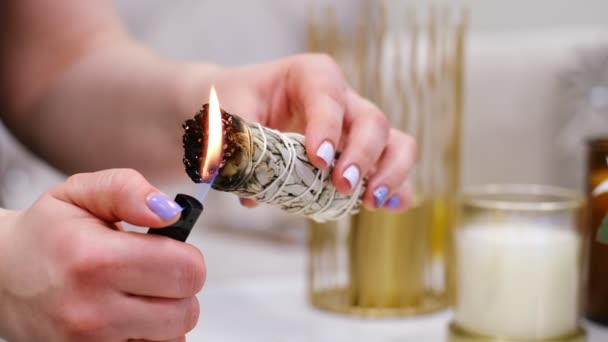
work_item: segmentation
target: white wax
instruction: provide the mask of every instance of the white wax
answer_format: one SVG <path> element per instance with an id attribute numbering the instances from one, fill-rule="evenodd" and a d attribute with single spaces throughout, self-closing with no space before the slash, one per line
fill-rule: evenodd
<path id="1" fill-rule="evenodd" d="M 571 332 L 577 328 L 579 304 L 578 306 L 580 242 L 575 232 L 563 227 L 527 223 L 496 226 L 468 226 L 457 232 L 456 240 L 457 264 L 458 269 L 457 284 L 458 288 L 455 312 L 455 321 L 463 328 L 482 335 L 507 337 L 517 339 L 540 339 L 557 337 Z"/>

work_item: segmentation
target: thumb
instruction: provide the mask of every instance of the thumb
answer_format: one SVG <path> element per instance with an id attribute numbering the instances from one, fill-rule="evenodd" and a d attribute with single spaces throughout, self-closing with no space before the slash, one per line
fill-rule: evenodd
<path id="1" fill-rule="evenodd" d="M 177 203 L 170 199 L 153 186 L 138 172 L 130 169 L 113 169 L 90 173 L 82 173 L 71 176 L 67 180 L 50 191 L 51 196 L 66 203 L 72 204 L 89 212 L 98 218 L 107 222 L 115 222 L 124 221 L 134 225 L 153 227 L 162 227 L 175 222 L 178 218 L 178 214 L 183 210 Z"/>

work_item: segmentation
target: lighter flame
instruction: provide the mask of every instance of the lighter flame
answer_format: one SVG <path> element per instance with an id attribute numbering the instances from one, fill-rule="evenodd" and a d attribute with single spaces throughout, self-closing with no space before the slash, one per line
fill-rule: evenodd
<path id="1" fill-rule="evenodd" d="M 212 182 L 216 175 L 222 162 L 223 148 L 223 132 L 221 112 L 219 101 L 214 87 L 212 87 L 210 92 L 209 103 L 209 109 L 207 117 L 208 123 L 207 142 L 205 158 L 201 170 L 201 174 L 203 181 L 208 183 Z"/>

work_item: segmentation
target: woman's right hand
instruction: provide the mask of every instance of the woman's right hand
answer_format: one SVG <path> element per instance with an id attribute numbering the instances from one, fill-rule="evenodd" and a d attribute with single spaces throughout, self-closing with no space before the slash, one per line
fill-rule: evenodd
<path id="1" fill-rule="evenodd" d="M 149 184 L 139 173 L 131 170 L 109 170 L 95 173 L 75 175 L 43 195 L 31 208 L 20 212 L 0 211 L 0 336 L 12 341 L 182 341 L 187 332 L 194 328 L 198 320 L 199 306 L 196 296 L 203 286 L 206 271 L 203 256 L 196 247 L 161 236 L 121 231 L 120 221 L 144 227 L 162 227 L 174 222 L 182 208 Z"/>

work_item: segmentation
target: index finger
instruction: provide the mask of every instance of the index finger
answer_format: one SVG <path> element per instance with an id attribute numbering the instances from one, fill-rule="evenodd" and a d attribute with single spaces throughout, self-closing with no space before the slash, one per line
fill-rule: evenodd
<path id="1" fill-rule="evenodd" d="M 106 253 L 105 257 L 100 259 L 101 265 L 90 265 L 92 271 L 101 273 L 96 275 L 105 278 L 109 285 L 124 293 L 140 296 L 158 297 L 179 299 L 194 296 L 202 289 L 206 276 L 206 269 L 203 255 L 198 249 L 191 245 L 160 236 L 131 232 L 126 233 L 110 230 L 103 230 L 99 233 L 106 234 L 103 238 L 103 251 L 96 251 Z"/>
<path id="2" fill-rule="evenodd" d="M 289 65 L 287 84 L 287 94 L 291 108 L 303 113 L 306 119 L 306 132 L 305 130 L 307 155 L 310 161 L 318 168 L 325 169 L 333 163 L 336 149 L 339 145 L 343 129 L 343 122 L 346 109 L 346 95 L 347 85 L 341 72 L 335 61 L 329 56 L 320 54 L 296 56 Z"/>

